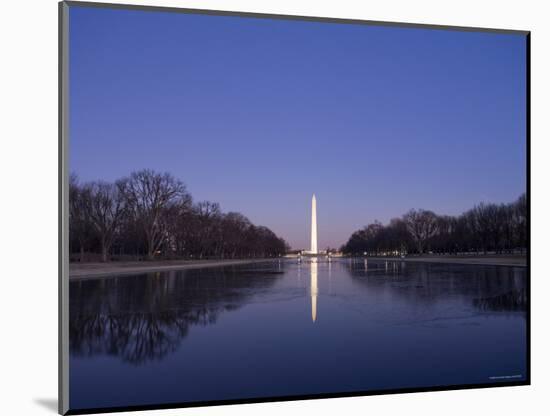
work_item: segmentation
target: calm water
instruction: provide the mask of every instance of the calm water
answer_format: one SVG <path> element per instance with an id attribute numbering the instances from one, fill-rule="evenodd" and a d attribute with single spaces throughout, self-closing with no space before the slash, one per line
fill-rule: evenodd
<path id="1" fill-rule="evenodd" d="M 74 282 L 70 283 L 70 405 L 72 409 L 311 394 L 496 382 L 525 380 L 526 371 L 526 272 L 524 268 L 391 262 L 340 259 L 332 262 L 304 263 L 289 260 L 243 266 L 158 273 Z"/>

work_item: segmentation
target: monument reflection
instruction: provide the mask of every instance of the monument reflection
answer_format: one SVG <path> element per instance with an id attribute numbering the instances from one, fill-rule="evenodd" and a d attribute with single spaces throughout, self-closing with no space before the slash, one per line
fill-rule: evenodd
<path id="1" fill-rule="evenodd" d="M 311 311 L 312 321 L 315 322 L 317 317 L 317 307 L 318 285 L 318 258 L 312 258 L 310 264 L 310 284 L 311 306 Z"/>

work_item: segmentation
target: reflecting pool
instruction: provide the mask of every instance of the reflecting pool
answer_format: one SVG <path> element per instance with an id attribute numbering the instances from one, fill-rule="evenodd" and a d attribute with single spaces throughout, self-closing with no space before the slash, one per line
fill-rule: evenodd
<path id="1" fill-rule="evenodd" d="M 524 380 L 526 376 L 526 269 L 519 267 L 368 261 L 361 259 L 315 259 L 308 261 L 284 260 L 238 266 L 199 269 L 73 281 L 70 285 L 70 408 L 75 409 L 267 397 L 489 383 Z"/>

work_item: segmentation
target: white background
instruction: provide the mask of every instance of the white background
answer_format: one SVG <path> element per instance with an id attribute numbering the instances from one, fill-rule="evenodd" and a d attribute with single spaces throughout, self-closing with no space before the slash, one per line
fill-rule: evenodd
<path id="1" fill-rule="evenodd" d="M 57 29 L 57 0 L 12 0 L 2 2 L 0 14 L 0 201 L 0 302 L 2 323 L 0 331 L 1 414 L 52 415 L 57 396 Z M 280 415 L 299 415 L 304 413 L 354 415 L 399 413 L 428 415 L 489 415 L 548 414 L 550 389 L 548 304 L 550 293 L 547 241 L 549 220 L 549 111 L 548 107 L 550 71 L 550 24 L 544 1 L 474 0 L 416 0 L 356 1 L 254 0 L 151 1 L 127 0 L 134 3 L 241 11 L 304 15 L 528 30 L 532 30 L 532 266 L 532 386 L 522 387 L 366 397 L 147 412 L 156 415 Z"/>

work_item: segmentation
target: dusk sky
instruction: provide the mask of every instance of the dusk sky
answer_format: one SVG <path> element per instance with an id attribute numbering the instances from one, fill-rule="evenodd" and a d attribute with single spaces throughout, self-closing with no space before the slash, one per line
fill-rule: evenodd
<path id="1" fill-rule="evenodd" d="M 232 17 L 190 15 L 179 13 L 115 10 L 70 6 L 70 169 L 83 181 L 102 179 L 112 181 L 144 167 L 170 173 L 184 181 L 195 201 L 207 200 L 219 202 L 223 211 L 239 211 L 256 224 L 266 225 L 296 248 L 309 248 L 310 195 L 317 195 L 319 248 L 340 247 L 353 231 L 377 219 L 384 223 L 412 208 L 426 208 L 440 214 L 459 214 L 479 202 L 511 202 L 526 190 L 525 36 L 518 34 L 498 34 Z"/>

